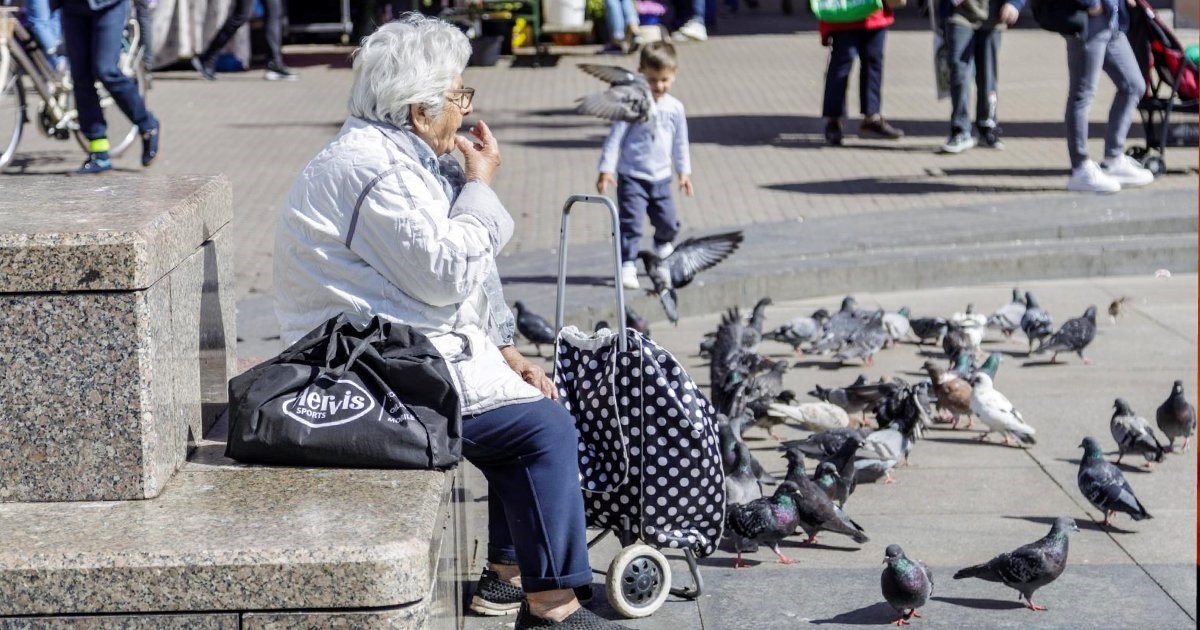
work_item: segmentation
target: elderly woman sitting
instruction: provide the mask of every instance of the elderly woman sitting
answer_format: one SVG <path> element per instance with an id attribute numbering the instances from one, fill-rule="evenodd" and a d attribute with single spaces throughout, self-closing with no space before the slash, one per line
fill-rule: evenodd
<path id="1" fill-rule="evenodd" d="M 364 322 L 376 315 L 412 326 L 430 338 L 448 362 L 463 404 L 463 455 L 483 472 L 490 485 L 488 561 L 470 608 L 489 615 L 518 613 L 516 628 L 619 628 L 580 606 L 573 589 L 590 585 L 583 502 L 578 482 L 577 437 L 573 419 L 554 399 L 554 387 L 541 368 L 525 360 L 512 346 L 514 321 L 502 294 L 494 259 L 512 235 L 514 222 L 490 186 L 501 160 L 497 141 L 482 120 L 470 129 L 472 140 L 456 134 L 466 115 L 472 112 L 474 90 L 463 85 L 462 74 L 471 50 L 466 38 L 455 26 L 409 13 L 365 38 L 355 54 L 349 117 L 337 136 L 308 163 L 292 186 L 278 223 L 274 261 L 276 309 L 285 342 L 291 343 L 327 319 L 343 312 Z M 457 149 L 464 157 L 465 169 L 448 154 Z"/>

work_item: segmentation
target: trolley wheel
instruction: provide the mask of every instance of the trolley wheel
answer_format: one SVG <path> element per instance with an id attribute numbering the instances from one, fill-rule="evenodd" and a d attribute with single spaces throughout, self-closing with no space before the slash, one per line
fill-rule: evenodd
<path id="1" fill-rule="evenodd" d="M 1148 170 L 1157 178 L 1165 173 L 1165 162 L 1162 157 L 1155 155 L 1150 155 L 1141 160 L 1142 166 Z"/>
<path id="2" fill-rule="evenodd" d="M 654 548 L 644 544 L 635 544 L 624 548 L 615 556 L 610 565 L 606 581 L 606 591 L 610 605 L 625 618 L 639 618 L 651 615 L 662 605 L 669 593 L 671 584 L 671 569 L 664 555 Z"/>
<path id="3" fill-rule="evenodd" d="M 1140 163 L 1149 151 L 1147 147 L 1136 146 L 1138 147 L 1132 147 L 1126 150 L 1126 155 Z"/>

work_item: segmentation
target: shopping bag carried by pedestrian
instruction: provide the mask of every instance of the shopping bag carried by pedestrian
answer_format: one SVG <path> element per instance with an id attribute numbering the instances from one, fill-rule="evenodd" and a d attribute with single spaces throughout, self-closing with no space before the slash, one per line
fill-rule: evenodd
<path id="1" fill-rule="evenodd" d="M 556 350 L 555 382 L 561 400 L 575 418 L 579 436 L 579 462 L 588 526 L 620 531 L 627 522 L 632 534 L 655 546 L 691 549 L 699 556 L 711 555 L 720 539 L 724 521 L 724 483 L 714 409 L 676 359 L 658 344 L 633 330 L 626 329 L 627 351 L 619 351 L 616 334 L 606 329 L 589 336 L 570 325 L 561 330 Z"/>
<path id="2" fill-rule="evenodd" d="M 275 358 L 232 379 L 229 384 L 229 432 L 226 455 L 238 461 L 263 464 L 421 469 L 440 469 L 454 466 L 461 458 L 461 412 L 458 396 L 443 357 L 425 336 L 407 326 L 375 317 L 363 328 L 357 327 L 341 314 L 313 330 Z"/>
<path id="3" fill-rule="evenodd" d="M 870 15 L 883 8 L 883 0 L 810 0 L 810 8 L 817 19 L 824 22 L 835 23 L 855 22 L 866 19 Z"/>

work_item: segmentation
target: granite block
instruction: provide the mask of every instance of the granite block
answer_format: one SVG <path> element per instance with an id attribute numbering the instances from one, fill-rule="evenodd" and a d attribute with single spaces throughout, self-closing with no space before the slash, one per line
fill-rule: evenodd
<path id="1" fill-rule="evenodd" d="M 133 290 L 148 288 L 180 263 L 232 219 L 232 195 L 229 182 L 224 177 L 146 177 L 141 174 L 115 175 L 102 181 L 64 180 L 60 177 L 33 177 L 9 184 L 0 183 L 0 293 Z"/>
<path id="2" fill-rule="evenodd" d="M 17 618 L 7 617 L 0 617 L 0 630 L 239 630 L 239 619 L 237 614 L 227 613 L 216 614 L 179 614 L 88 616 L 50 616 Z"/>
<path id="3" fill-rule="evenodd" d="M 427 602 L 423 601 L 413 605 L 385 610 L 318 612 L 247 613 L 242 616 L 241 630 L 309 630 L 318 628 L 332 630 L 451 630 L 456 627 L 452 618 L 449 625 L 434 626 L 430 624 Z"/>
<path id="4" fill-rule="evenodd" d="M 189 445 L 199 437 L 227 399 L 226 385 L 234 362 L 233 272 L 228 268 L 228 243 L 221 230 L 147 290 L 58 293 L 0 293 L 0 307 L 8 314 L 0 323 L 0 382 L 16 385 L 0 391 L 0 475 L 0 501 L 73 501 L 138 499 L 156 497 L 176 469 L 185 461 Z"/>
<path id="5" fill-rule="evenodd" d="M 437 471 L 410 471 L 244 467 L 179 472 L 161 495 L 151 501 L 0 504 L 0 527 L 5 543 L 0 549 L 0 615 L 27 615 L 199 611 L 252 611 L 404 607 L 430 598 L 435 568 L 430 556 L 438 555 L 451 474 Z"/>

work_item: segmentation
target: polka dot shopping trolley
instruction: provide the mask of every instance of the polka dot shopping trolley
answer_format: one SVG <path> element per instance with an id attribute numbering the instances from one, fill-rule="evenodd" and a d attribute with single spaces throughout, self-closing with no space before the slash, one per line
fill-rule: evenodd
<path id="1" fill-rule="evenodd" d="M 575 417 L 579 434 L 580 474 L 588 526 L 602 530 L 589 544 L 589 549 L 610 533 L 617 535 L 623 548 L 612 560 L 606 575 L 606 590 L 611 607 L 626 617 L 646 617 L 658 609 L 670 594 L 690 600 L 700 596 L 703 586 L 696 559 L 713 553 L 720 539 L 724 520 L 724 486 L 714 408 L 671 353 L 631 328 L 620 334 L 605 328 L 589 335 L 572 326 L 563 327 L 567 238 L 570 207 L 577 202 L 604 204 L 612 215 L 617 313 L 624 313 L 624 297 L 620 279 L 619 226 L 616 207 L 606 196 L 580 195 L 570 197 L 564 207 L 561 232 L 556 317 L 557 338 L 554 379 L 561 401 Z M 682 550 L 692 579 L 692 587 L 672 588 L 671 566 L 660 549 Z"/>

